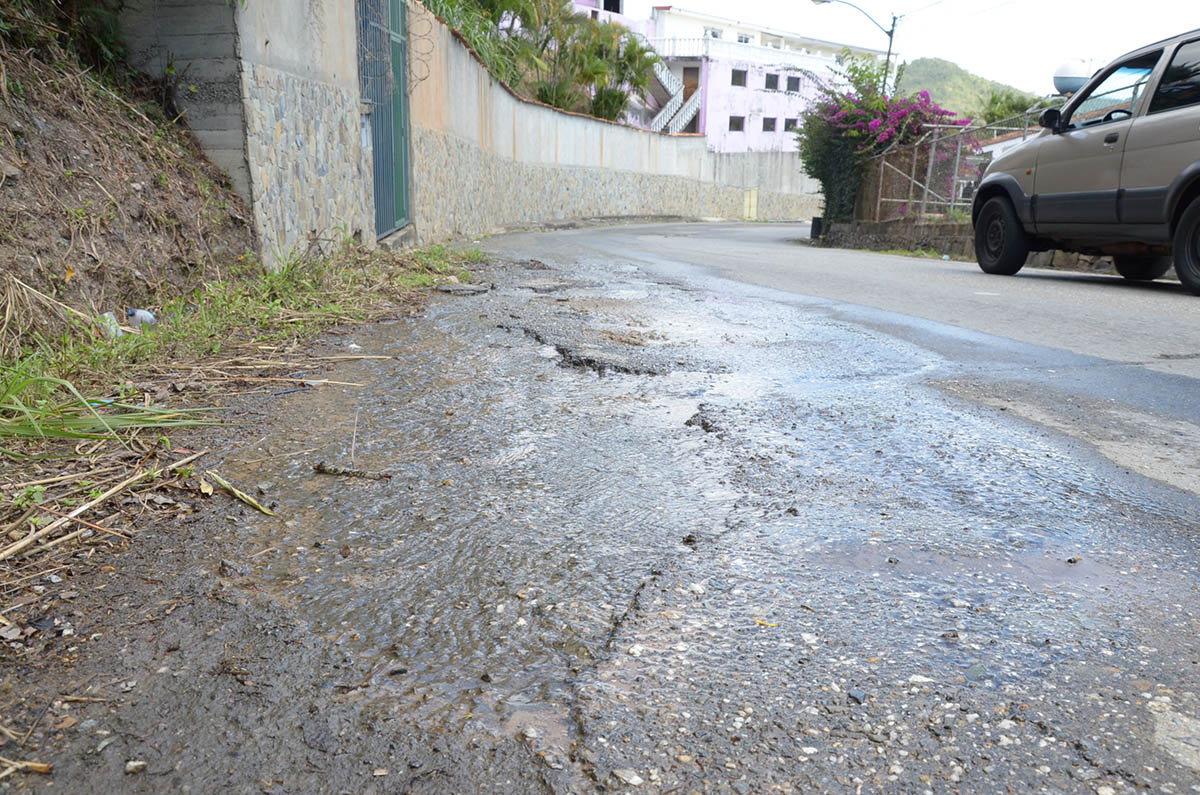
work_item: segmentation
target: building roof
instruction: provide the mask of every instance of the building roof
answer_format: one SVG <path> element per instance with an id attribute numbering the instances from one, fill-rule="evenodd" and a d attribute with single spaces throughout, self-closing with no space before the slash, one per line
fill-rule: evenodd
<path id="1" fill-rule="evenodd" d="M 687 15 L 702 20 L 759 31 L 775 37 L 800 41 L 821 48 L 832 48 L 836 50 L 847 48 L 855 52 L 877 55 L 885 55 L 886 50 L 860 46 L 820 39 L 794 32 L 779 29 L 691 10 L 676 6 L 653 6 L 652 11 L 664 11 Z"/>

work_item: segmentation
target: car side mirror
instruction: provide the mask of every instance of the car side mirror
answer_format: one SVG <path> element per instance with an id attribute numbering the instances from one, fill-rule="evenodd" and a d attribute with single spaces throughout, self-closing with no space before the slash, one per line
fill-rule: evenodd
<path id="1" fill-rule="evenodd" d="M 1049 108 L 1043 112 L 1039 118 L 1039 123 L 1041 127 L 1049 129 L 1053 132 L 1059 132 L 1061 123 L 1061 111 L 1057 108 Z"/>

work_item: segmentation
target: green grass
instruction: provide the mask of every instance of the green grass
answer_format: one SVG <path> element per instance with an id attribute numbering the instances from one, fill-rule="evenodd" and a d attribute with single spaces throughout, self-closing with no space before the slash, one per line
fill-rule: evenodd
<path id="1" fill-rule="evenodd" d="M 0 361 L 0 439 L 40 439 L 121 438 L 125 433 L 145 428 L 167 429 L 209 421 L 205 414 L 134 406 L 130 382 L 152 365 L 174 366 L 204 361 L 247 345 L 309 339 L 330 326 L 364 321 L 413 298 L 413 294 L 450 278 L 471 281 L 470 265 L 484 261 L 483 252 L 435 246 L 400 255 L 346 244 L 332 256 L 286 258 L 274 271 L 244 256 L 227 280 L 204 282 L 189 293 L 168 298 L 158 309 L 159 324 L 142 332 L 107 339 L 85 313 L 65 306 L 55 331 L 22 331 L 16 355 Z M 20 455 L 0 445 L 0 453 Z"/>

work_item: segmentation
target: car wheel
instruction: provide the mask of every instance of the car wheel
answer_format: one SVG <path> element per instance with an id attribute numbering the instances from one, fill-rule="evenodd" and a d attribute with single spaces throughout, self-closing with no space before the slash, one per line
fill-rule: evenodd
<path id="1" fill-rule="evenodd" d="M 990 274 L 1011 275 L 1017 273 L 1023 266 L 1029 253 L 1029 241 L 1009 200 L 1005 197 L 999 196 L 989 199 L 981 208 L 975 226 L 975 248 L 978 264 L 983 271 Z"/>
<path id="2" fill-rule="evenodd" d="M 1200 295 L 1200 197 L 1193 200 L 1181 217 L 1175 232 L 1173 243 L 1174 262 L 1177 275 L 1184 287 L 1195 294 Z"/>
<path id="3" fill-rule="evenodd" d="M 1122 255 L 1113 257 L 1115 269 L 1125 279 L 1137 281 L 1147 281 L 1157 279 L 1164 275 L 1170 268 L 1172 263 L 1170 257 L 1154 256 Z"/>

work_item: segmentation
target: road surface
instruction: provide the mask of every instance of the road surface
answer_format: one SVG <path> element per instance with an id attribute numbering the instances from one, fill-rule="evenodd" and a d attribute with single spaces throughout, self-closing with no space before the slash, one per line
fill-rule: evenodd
<path id="1" fill-rule="evenodd" d="M 147 532 L 72 602 L 74 632 L 88 639 L 70 668 L 36 681 L 43 692 L 84 692 L 104 700 L 51 708 L 30 746 L 50 757 L 59 791 L 402 792 L 824 792 L 1196 792 L 1200 774 L 1200 566 L 1196 391 L 1199 301 L 1169 284 L 1129 287 L 1104 278 L 1044 273 L 988 278 L 967 264 L 813 249 L 790 242 L 805 229 L 773 225 L 671 225 L 503 235 L 480 242 L 497 260 L 479 273 L 483 289 L 457 288 L 418 319 L 376 324 L 330 338 L 329 347 L 382 357 L 348 361 L 322 374 L 337 385 L 247 403 L 260 429 L 211 443 L 223 453 L 210 466 L 277 505 L 279 518 L 262 517 L 214 495 L 200 512 Z M 385 481 L 334 477 L 313 472 L 316 460 L 391 474 Z M 146 761 L 145 773 L 125 775 L 127 760 Z"/>

